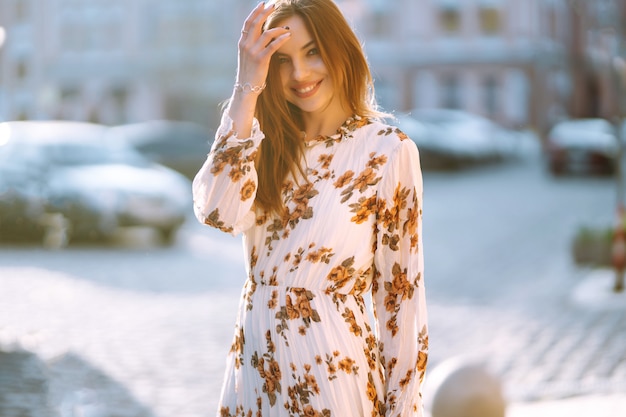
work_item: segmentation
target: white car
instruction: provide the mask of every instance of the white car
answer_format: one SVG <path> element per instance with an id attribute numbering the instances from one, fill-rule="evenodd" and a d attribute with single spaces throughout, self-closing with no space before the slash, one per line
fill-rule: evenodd
<path id="1" fill-rule="evenodd" d="M 548 134 L 546 150 L 547 150 L 548 167 L 552 173 L 556 175 L 568 173 L 610 174 L 615 170 L 616 159 L 619 149 L 614 127 L 609 121 L 599 118 L 586 118 L 582 119 L 564 120 L 554 125 Z"/>
<path id="2" fill-rule="evenodd" d="M 422 155 L 423 166 L 435 165 L 442 168 L 454 168 L 470 164 L 480 163 L 499 160 L 513 155 L 517 145 L 517 134 L 505 129 L 487 118 L 460 110 L 437 108 L 430 109 L 415 109 L 404 115 L 400 120 L 400 128 L 405 125 L 410 129 L 413 125 L 421 126 L 419 138 L 416 142 Z"/>
<path id="3" fill-rule="evenodd" d="M 31 174 L 36 174 L 44 186 L 42 191 L 45 195 L 47 213 L 61 213 L 66 221 L 70 240 L 100 238 L 112 236 L 119 227 L 139 226 L 155 228 L 167 244 L 173 240 L 178 229 L 186 219 L 192 202 L 190 181 L 180 173 L 149 161 L 128 145 L 110 143 L 102 139 L 108 127 L 92 124 L 61 121 L 0 122 L 0 131 L 7 133 L 0 153 L 26 167 Z"/>
<path id="4" fill-rule="evenodd" d="M 207 130 L 200 125 L 190 122 L 163 120 L 152 120 L 150 121 L 116 126 L 109 129 L 107 133 L 107 141 L 124 142 L 132 146 L 147 158 L 152 161 L 171 168 L 183 174 L 191 180 L 202 166 L 210 150 L 211 136 Z"/>

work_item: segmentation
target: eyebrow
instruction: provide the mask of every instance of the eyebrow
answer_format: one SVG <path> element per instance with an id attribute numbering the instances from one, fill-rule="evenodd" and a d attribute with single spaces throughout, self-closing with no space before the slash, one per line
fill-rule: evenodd
<path id="1" fill-rule="evenodd" d="M 306 49 L 315 44 L 316 42 L 315 40 L 311 40 L 311 41 L 304 45 L 301 49 L 302 50 Z"/>
<path id="2" fill-rule="evenodd" d="M 305 50 L 310 47 L 316 44 L 316 41 L 314 40 L 313 39 L 299 49 L 304 50 Z M 277 55 L 288 55 L 277 51 L 276 54 Z"/>

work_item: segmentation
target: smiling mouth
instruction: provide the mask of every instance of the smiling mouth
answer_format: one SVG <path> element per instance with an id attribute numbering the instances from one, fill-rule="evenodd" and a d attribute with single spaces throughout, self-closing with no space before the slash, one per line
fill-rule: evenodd
<path id="1" fill-rule="evenodd" d="M 303 98 L 309 97 L 315 93 L 320 85 L 321 85 L 322 81 L 319 81 L 319 82 L 312 84 L 302 88 L 294 88 L 292 89 L 296 94 L 298 97 Z"/>

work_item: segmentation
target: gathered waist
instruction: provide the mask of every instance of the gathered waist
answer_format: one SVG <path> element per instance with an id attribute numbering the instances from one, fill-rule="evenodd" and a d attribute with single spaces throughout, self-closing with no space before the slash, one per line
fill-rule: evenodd
<path id="1" fill-rule="evenodd" d="M 255 291 L 260 289 L 271 290 L 276 290 L 290 292 L 294 292 L 309 291 L 318 294 L 323 294 L 329 296 L 331 296 L 335 294 L 339 296 L 352 296 L 356 298 L 362 298 L 365 293 L 370 289 L 371 285 L 365 282 L 359 285 L 343 286 L 339 288 L 335 286 L 331 285 L 316 287 L 308 285 L 304 285 L 297 283 L 287 283 L 274 281 L 258 280 L 253 277 L 248 277 L 244 284 L 244 288 Z"/>

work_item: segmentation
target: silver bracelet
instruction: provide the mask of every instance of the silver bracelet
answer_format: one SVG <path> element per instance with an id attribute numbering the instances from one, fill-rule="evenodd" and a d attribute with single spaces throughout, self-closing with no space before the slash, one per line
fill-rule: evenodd
<path id="1" fill-rule="evenodd" d="M 238 83 L 235 83 L 234 86 L 235 91 L 246 93 L 258 93 L 262 92 L 265 88 L 267 83 L 263 83 L 263 84 L 259 86 L 255 86 L 248 82 L 247 82 L 242 84 Z"/>

